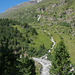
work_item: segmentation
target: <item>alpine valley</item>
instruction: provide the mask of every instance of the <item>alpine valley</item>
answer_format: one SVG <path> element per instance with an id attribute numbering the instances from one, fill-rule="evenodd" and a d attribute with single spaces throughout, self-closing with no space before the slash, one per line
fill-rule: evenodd
<path id="1" fill-rule="evenodd" d="M 46 61 L 49 60 L 50 60 L 50 63 L 52 59 L 52 55 L 53 53 L 55 48 L 56 48 L 60 41 L 64 41 L 65 47 L 66 45 L 67 50 L 70 55 L 70 58 L 72 66 L 75 67 L 75 0 L 29 0 L 31 1 L 24 2 L 8 9 L 4 12 L 0 14 L 0 29 L 2 28 L 4 30 L 0 30 L 0 37 L 1 35 L 0 40 L 1 42 L 2 38 L 6 38 L 5 37 L 8 39 L 9 38 L 8 48 L 12 48 L 14 50 L 14 54 L 20 54 L 20 57 L 22 57 L 22 53 L 25 57 L 26 55 L 30 58 L 33 57 L 35 59 L 36 71 L 36 75 L 45 75 L 47 74 L 41 74 L 40 71 L 42 64 L 40 63 L 42 61 L 38 58 L 42 57 L 43 61 L 44 60 L 46 59 L 41 56 L 44 56 L 46 54 L 47 54 L 47 58 Z M 21 74 L 24 75 L 35 75 L 35 74 Z M 55 74 L 58 75 L 70 75 L 68 74 Z M 7 21 L 8 23 L 10 25 L 7 25 Z M 20 61 L 22 60 L 17 59 Z M 50 39 L 53 38 L 52 40 Z M 52 41 L 53 39 L 53 43 Z M 53 45 L 53 49 L 52 47 Z M 38 62 L 39 60 L 40 62 Z"/>

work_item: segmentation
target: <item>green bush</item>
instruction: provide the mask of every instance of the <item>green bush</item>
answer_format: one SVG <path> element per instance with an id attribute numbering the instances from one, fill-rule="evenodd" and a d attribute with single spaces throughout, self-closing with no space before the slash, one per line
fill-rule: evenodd
<path id="1" fill-rule="evenodd" d="M 59 23 L 61 26 L 70 27 L 70 24 L 66 22 L 61 22 Z"/>

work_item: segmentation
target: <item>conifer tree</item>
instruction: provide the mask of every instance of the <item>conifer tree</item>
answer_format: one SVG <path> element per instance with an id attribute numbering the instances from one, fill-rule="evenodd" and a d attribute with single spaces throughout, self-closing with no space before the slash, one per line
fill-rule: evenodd
<path id="1" fill-rule="evenodd" d="M 8 38 L 4 43 L 2 42 L 0 46 L 0 75 L 18 75 L 19 74 L 18 70 L 19 72 L 19 68 L 17 68 L 17 63 L 18 63 L 17 59 L 17 55 L 14 54 L 12 49 L 9 49 L 8 46 Z"/>
<path id="2" fill-rule="evenodd" d="M 30 60 L 28 56 L 23 57 L 25 56 L 23 54 L 21 58 L 21 63 L 19 67 L 20 67 L 20 71 L 21 75 L 36 75 L 35 69 L 35 65 L 33 60 L 31 58 Z"/>
<path id="3" fill-rule="evenodd" d="M 52 65 L 50 70 L 50 74 L 53 75 L 69 75 L 70 67 L 70 58 L 69 60 L 70 57 L 67 51 L 67 49 L 63 41 L 61 41 L 56 47 L 54 50 L 53 55 L 52 61 Z"/>

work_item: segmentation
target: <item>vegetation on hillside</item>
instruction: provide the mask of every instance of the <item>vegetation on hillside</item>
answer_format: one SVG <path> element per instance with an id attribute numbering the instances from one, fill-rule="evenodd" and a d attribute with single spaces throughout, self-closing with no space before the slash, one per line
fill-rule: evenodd
<path id="1" fill-rule="evenodd" d="M 20 53 L 19 54 L 21 53 L 21 49 L 23 49 L 24 53 L 25 52 L 30 56 L 38 56 L 38 53 L 39 55 L 40 56 L 42 55 L 40 54 L 39 53 L 40 48 L 40 46 L 44 44 L 44 42 L 40 42 L 40 43 L 37 47 L 36 43 L 37 45 L 37 42 L 34 43 L 34 39 L 38 41 L 42 40 L 40 38 L 40 40 L 36 37 L 40 34 L 38 33 L 37 32 L 35 28 L 33 28 L 26 23 L 24 23 L 22 24 L 16 21 L 14 21 L 6 19 L 0 19 L 0 37 L 1 35 L 0 39 L 0 43 L 4 43 L 6 39 L 9 39 L 9 44 L 8 42 L 9 46 L 7 47 L 14 49 L 15 54 L 16 53 Z M 43 53 L 43 55 L 48 51 L 45 49 L 45 53 Z M 46 48 L 48 49 L 47 46 Z M 43 50 L 42 48 L 41 50 Z"/>
<path id="2" fill-rule="evenodd" d="M 31 58 L 30 60 L 28 56 L 25 57 L 22 52 L 23 57 L 22 55 L 21 59 L 19 54 L 14 54 L 14 50 L 13 49 L 8 47 L 8 43 L 9 43 L 8 39 L 6 39 L 6 42 L 4 42 L 0 43 L 0 74 L 3 75 L 36 75 L 35 68 L 35 64 L 33 60 Z"/>
<path id="3" fill-rule="evenodd" d="M 70 68 L 71 70 L 70 66 L 71 62 L 70 64 L 70 57 L 68 53 L 65 45 L 63 41 L 61 41 L 56 47 L 53 52 L 52 55 L 53 53 L 52 58 L 52 65 L 50 71 L 50 72 L 52 75 L 56 74 L 57 75 L 57 74 L 62 75 L 69 75 L 70 73 Z"/>
<path id="4" fill-rule="evenodd" d="M 20 6 L 11 12 L 9 10 L 0 15 L 1 18 L 7 18 L 15 20 L 18 20 L 16 21 L 8 20 L 4 19 L 0 19 L 0 33 L 1 37 L 0 39 L 1 43 L 6 41 L 4 39 L 10 38 L 9 39 L 9 45 L 8 47 L 13 49 L 17 51 L 21 54 L 21 49 L 23 50 L 23 54 L 25 52 L 30 56 L 35 56 L 39 57 L 45 54 L 50 48 L 52 44 L 50 39 L 52 35 L 56 43 L 55 48 L 57 45 L 62 40 L 64 40 L 64 42 L 67 47 L 68 51 L 70 55 L 70 59 L 72 62 L 74 66 L 75 62 L 75 1 L 73 0 L 43 0 L 43 1 L 37 4 L 28 5 L 28 6 L 23 5 L 22 7 Z M 52 55 L 50 54 L 47 56 L 49 57 L 48 59 L 52 60 Z M 39 20 L 37 19 L 40 18 Z M 11 8 L 10 10 L 12 10 Z M 11 13 L 8 13 L 9 12 Z M 19 23 L 20 22 L 22 23 Z"/>
<path id="5" fill-rule="evenodd" d="M 0 66 L 0 69 L 2 69 L 2 75 L 4 75 L 6 73 L 8 75 L 10 75 L 10 73 L 14 74 L 13 73 L 16 75 L 16 74 L 19 75 L 17 74 L 21 75 L 19 74 L 23 75 L 24 74 L 33 75 L 32 73 L 34 72 L 34 75 L 37 73 L 35 73 L 35 69 L 36 69 L 34 65 L 34 61 L 30 59 L 27 57 L 25 58 L 26 55 L 31 56 L 37 56 L 39 57 L 45 54 L 46 53 L 47 53 L 49 46 L 50 48 L 50 42 L 48 46 L 47 45 L 48 41 L 41 41 L 41 37 L 39 40 L 40 34 L 42 38 L 43 37 L 47 37 L 42 39 L 42 40 L 47 39 L 51 40 L 50 39 L 50 37 L 49 39 L 45 33 L 42 33 L 44 34 L 37 32 L 37 30 L 36 29 L 29 25 L 27 24 L 29 23 L 23 23 L 23 24 L 16 21 L 11 20 L 7 19 L 0 19 L 0 37 L 1 35 L 0 40 L 0 48 L 1 46 L 0 53 L 1 62 Z M 27 64 L 31 64 L 25 68 L 24 64 L 25 66 L 26 64 L 29 65 Z M 9 73 L 9 67 L 11 71 Z M 1 66 L 2 65 L 5 64 L 3 68 L 3 66 Z M 32 66 L 33 68 L 31 71 Z M 39 43 L 40 40 L 40 45 Z M 17 68 L 17 72 L 16 70 Z M 34 42 L 36 43 L 33 43 Z"/>

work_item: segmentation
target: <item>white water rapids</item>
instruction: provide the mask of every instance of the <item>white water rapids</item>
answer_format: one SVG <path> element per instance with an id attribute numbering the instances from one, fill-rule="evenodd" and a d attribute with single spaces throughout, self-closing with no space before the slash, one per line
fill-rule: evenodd
<path id="1" fill-rule="evenodd" d="M 51 61 L 47 60 L 47 56 L 48 54 L 45 54 L 45 55 L 39 58 L 37 58 L 33 57 L 33 60 L 41 64 L 42 66 L 42 70 L 41 68 L 40 72 L 41 70 L 40 75 L 50 75 L 49 72 L 49 70 L 51 65 Z M 55 42 L 52 36 L 51 38 L 51 42 L 52 40 L 53 44 L 51 48 L 52 49 L 53 49 L 55 45 Z M 48 53 L 51 51 L 49 49 Z"/>

